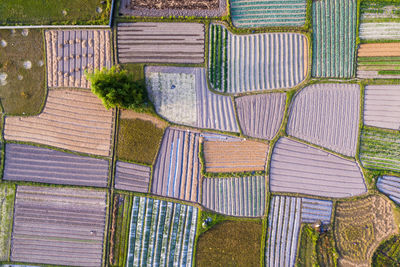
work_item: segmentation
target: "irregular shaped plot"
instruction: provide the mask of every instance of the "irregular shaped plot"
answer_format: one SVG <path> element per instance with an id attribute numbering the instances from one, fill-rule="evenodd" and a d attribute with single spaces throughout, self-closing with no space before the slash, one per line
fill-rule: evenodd
<path id="1" fill-rule="evenodd" d="M 364 111 L 364 124 L 377 127 L 393 129 L 394 130 L 400 130 L 400 110 L 399 106 L 400 100 L 400 86 L 394 85 L 366 85 L 365 88 Z"/>
<path id="2" fill-rule="evenodd" d="M 151 172 L 151 167 L 121 161 L 117 161 L 116 165 L 115 182 L 115 188 L 118 189 L 147 193 L 148 191 L 149 183 Z"/>
<path id="3" fill-rule="evenodd" d="M 285 192 L 300 193 L 319 196 L 332 197 L 349 197 L 363 194 L 367 192 L 361 170 L 355 161 L 344 159 L 335 155 L 299 142 L 286 138 L 280 138 L 276 144 L 272 154 L 270 169 L 270 190 L 273 192 Z"/>
<path id="4" fill-rule="evenodd" d="M 280 128 L 285 110 L 286 98 L 286 94 L 282 93 L 270 93 L 272 94 L 253 95 L 240 97 L 235 99 L 237 112 L 239 121 L 243 134 L 253 137 L 265 139 L 272 139 L 276 135 Z"/>
<path id="5" fill-rule="evenodd" d="M 205 169 L 206 172 L 233 172 L 256 171 L 264 171 L 268 152 L 268 145 L 264 143 L 252 141 L 247 141 L 243 139 L 237 138 L 236 139 L 224 140 L 204 140 L 203 146 Z"/>
<path id="6" fill-rule="evenodd" d="M 167 128 L 165 132 L 159 152 L 154 166 L 151 193 L 164 196 L 195 202 L 199 201 L 200 162 L 198 157 L 199 153 L 199 133 L 171 128 Z"/>
<path id="7" fill-rule="evenodd" d="M 0 185 L 0 215 L 1 213 L 0 220 L 0 261 L 8 261 L 10 252 L 11 242 L 11 231 L 13 224 L 13 219 L 15 191 L 15 185 L 5 184 L 4 183 Z"/>
<path id="8" fill-rule="evenodd" d="M 388 131 L 380 129 L 376 129 L 368 127 L 364 127 L 362 131 L 361 139 L 360 152 L 360 158 L 362 165 L 366 168 L 382 170 L 388 170 L 393 171 L 400 172 L 400 133 L 393 131 Z"/>
<path id="9" fill-rule="evenodd" d="M 118 23 L 117 41 L 118 55 L 119 62 L 124 63 L 149 62 L 166 63 L 204 63 L 204 24 L 194 23 L 162 23 L 141 22 L 137 23 Z"/>
<path id="10" fill-rule="evenodd" d="M 291 88 L 299 84 L 305 79 L 308 69 L 308 50 L 309 46 L 307 37 L 305 35 L 296 33 L 271 33 L 247 35 L 235 35 L 229 32 L 224 26 L 211 24 L 210 29 L 209 55 L 208 70 L 210 83 L 215 90 L 234 94 L 247 92 L 276 89 Z"/>
<path id="11" fill-rule="evenodd" d="M 100 191 L 66 188 L 18 186 L 16 196 L 12 237 L 11 261 L 62 265 L 85 266 L 100 266 L 102 262 L 103 244 L 106 216 L 106 193 Z"/>
<path id="12" fill-rule="evenodd" d="M 322 0 L 320 1 L 313 1 L 313 11 L 312 15 L 313 27 L 313 54 L 312 77 L 332 77 L 349 78 L 354 75 L 355 47 L 357 20 L 357 0 Z"/>
<path id="13" fill-rule="evenodd" d="M 354 84 L 318 84 L 306 87 L 297 95 L 292 105 L 287 130 L 288 134 L 298 138 L 348 156 L 355 156 L 357 148 L 360 111 L 360 89 L 358 85 Z"/>
<path id="14" fill-rule="evenodd" d="M 379 178 L 376 185 L 379 190 L 380 191 L 387 195 L 391 199 L 395 202 L 400 205 L 400 177 L 390 176 L 381 176 L 383 177 L 379 177 Z"/>
<path id="15" fill-rule="evenodd" d="M 113 110 L 106 110 L 99 99 L 89 91 L 83 90 L 50 90 L 48 94 L 47 101 L 41 114 L 37 116 L 27 117 L 5 117 L 4 139 L 10 140 L 39 143 L 64 149 L 85 153 L 106 156 L 110 155 L 111 142 L 114 120 L 114 114 Z"/>
<path id="16" fill-rule="evenodd" d="M 89 88 L 89 83 L 84 74 L 85 70 L 103 69 L 103 67 L 110 68 L 112 64 L 111 53 L 110 30 L 45 30 L 46 42 L 47 66 L 47 82 L 49 87 L 70 87 Z"/>
<path id="17" fill-rule="evenodd" d="M 126 266 L 192 266 L 193 258 L 194 241 L 196 233 L 197 220 L 198 216 L 198 209 L 193 207 L 176 203 L 135 196 L 133 199 L 133 204 L 131 222 L 129 236 L 129 245 Z"/>
<path id="18" fill-rule="evenodd" d="M 396 266 L 400 261 L 400 235 L 396 235 L 394 236 L 388 240 L 383 242 L 376 250 L 373 256 L 373 259 L 372 266 Z"/>
<path id="19" fill-rule="evenodd" d="M 286 26 L 301 26 L 305 24 L 306 14 L 306 0 L 275 1 L 267 0 L 268 1 L 260 0 L 251 1 L 247 0 L 231 0 L 230 5 L 232 21 L 235 26 L 240 28 L 245 27 Z"/>
<path id="20" fill-rule="evenodd" d="M 203 178 L 202 189 L 202 205 L 208 209 L 227 215 L 249 217 L 260 217 L 264 215 L 265 211 L 265 197 L 266 193 L 265 186 L 265 176 L 248 176 L 250 177 L 228 178 Z"/>
<path id="21" fill-rule="evenodd" d="M 338 264 L 344 266 L 370 266 L 372 255 L 381 242 L 390 236 L 399 232 L 395 224 L 390 201 L 381 196 L 373 195 L 368 197 L 360 199 L 354 201 L 338 202 L 336 207 L 336 211 L 334 232 L 337 248 L 340 256 Z"/>
<path id="22" fill-rule="evenodd" d="M 165 118 L 173 122 L 200 128 L 214 129 L 224 131 L 239 132 L 232 101 L 230 97 L 212 93 L 208 90 L 205 69 L 201 68 L 169 67 L 151 67 L 145 68 L 148 91 L 151 99 L 155 106 L 157 112 Z"/>
<path id="23" fill-rule="evenodd" d="M 400 23 L 396 22 L 361 22 L 360 25 L 359 33 L 360 39 L 365 40 L 399 40 L 400 38 Z"/>
<path id="24" fill-rule="evenodd" d="M 59 151 L 28 145 L 7 143 L 5 151 L 4 180 L 19 181 L 26 181 L 56 184 L 107 187 L 109 168 L 109 164 L 108 160 L 85 157 Z"/>

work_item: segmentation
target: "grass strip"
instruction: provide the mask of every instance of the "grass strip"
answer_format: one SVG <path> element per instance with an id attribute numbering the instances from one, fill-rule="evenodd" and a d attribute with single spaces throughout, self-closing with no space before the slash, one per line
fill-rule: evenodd
<path id="1" fill-rule="evenodd" d="M 378 75 L 400 75 L 400 70 L 380 70 L 379 72 L 378 70 Z"/>

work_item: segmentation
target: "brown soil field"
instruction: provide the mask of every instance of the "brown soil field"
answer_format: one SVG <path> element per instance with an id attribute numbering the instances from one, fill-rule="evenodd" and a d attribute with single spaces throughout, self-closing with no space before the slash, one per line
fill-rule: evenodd
<path id="1" fill-rule="evenodd" d="M 339 254 L 339 266 L 371 266 L 372 255 L 381 242 L 390 236 L 398 232 L 398 230 L 395 224 L 392 209 L 392 204 L 388 199 L 381 196 L 373 195 L 358 200 L 342 202 L 337 202 L 334 233 Z"/>
<path id="2" fill-rule="evenodd" d="M 400 43 L 371 43 L 367 44 L 360 44 L 359 48 L 358 49 L 358 56 L 361 57 L 377 57 L 392 56 L 390 57 L 396 56 L 400 56 Z"/>
<path id="3" fill-rule="evenodd" d="M 268 145 L 264 143 L 252 141 L 241 140 L 239 141 L 205 141 L 203 147 L 204 151 L 205 167 L 206 172 L 231 172 L 254 171 L 263 171 L 265 168 L 266 160 L 268 149 Z"/>
<path id="4" fill-rule="evenodd" d="M 180 0 L 172 0 L 168 1 L 160 0 L 131 0 L 130 2 L 132 7 L 138 8 L 159 9 L 214 9 L 219 7 L 219 0 L 188 0 L 184 1 Z"/>
<path id="5" fill-rule="evenodd" d="M 152 122 L 156 127 L 164 129 L 165 128 L 168 126 L 168 123 L 158 118 L 147 113 L 140 113 L 130 110 L 121 110 L 120 115 L 120 119 L 133 119 L 131 120 L 138 119 Z"/>

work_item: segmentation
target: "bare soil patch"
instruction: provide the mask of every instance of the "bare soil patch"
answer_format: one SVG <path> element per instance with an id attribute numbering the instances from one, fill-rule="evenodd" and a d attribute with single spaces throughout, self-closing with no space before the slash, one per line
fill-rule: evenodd
<path id="1" fill-rule="evenodd" d="M 367 44 L 361 44 L 359 47 L 358 52 L 358 56 L 361 57 L 382 57 L 387 56 L 389 57 L 400 56 L 400 43 L 369 43 Z"/>
<path id="2" fill-rule="evenodd" d="M 131 0 L 130 2 L 132 7 L 146 8 L 153 9 L 172 9 L 170 8 L 177 9 L 214 9 L 219 7 L 219 0 L 184 0 L 186 1 L 178 0 L 165 1 L 163 0 Z"/>

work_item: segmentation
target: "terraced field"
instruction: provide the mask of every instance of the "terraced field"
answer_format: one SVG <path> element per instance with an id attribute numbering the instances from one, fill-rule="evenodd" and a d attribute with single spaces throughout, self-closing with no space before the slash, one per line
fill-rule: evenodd
<path id="1" fill-rule="evenodd" d="M 234 110 L 233 103 L 230 97 L 212 93 L 208 88 L 206 78 L 205 68 L 167 67 L 151 66 L 145 68 L 145 72 L 147 83 L 147 88 L 151 99 L 155 106 L 157 113 L 170 121 L 195 127 L 219 130 L 233 132 L 239 132 Z"/>
<path id="2" fill-rule="evenodd" d="M 265 209 L 265 200 L 266 196 L 265 183 L 265 176 L 249 176 L 251 177 L 227 178 L 203 178 L 202 187 L 202 205 L 208 209 L 220 213 L 233 216 L 254 217 L 260 217 L 264 215 Z"/>
<path id="3" fill-rule="evenodd" d="M 280 26 L 302 26 L 305 24 L 306 14 L 306 0 L 277 1 L 271 0 L 264 1 L 262 0 L 251 1 L 247 0 L 231 0 L 230 3 L 231 13 L 233 25 L 240 28 L 259 27 Z"/>
<path id="4" fill-rule="evenodd" d="M 106 216 L 106 193 L 100 191 L 66 188 L 18 186 L 16 195 L 14 215 L 14 224 L 12 236 L 11 261 L 61 265 L 86 266 L 98 266 L 102 265 L 103 244 Z"/>
<path id="5" fill-rule="evenodd" d="M 9 258 L 11 242 L 11 232 L 13 224 L 13 219 L 15 191 L 15 186 L 11 185 L 1 184 L 0 187 L 0 215 L 1 213 L 0 220 L 0 261 L 7 261 Z"/>
<path id="6" fill-rule="evenodd" d="M 390 176 L 382 176 L 380 177 L 379 177 L 376 185 L 377 185 L 378 190 L 385 194 L 391 199 L 395 202 L 400 205 L 400 177 Z"/>
<path id="7" fill-rule="evenodd" d="M 360 23 L 359 35 L 361 40 L 399 40 L 400 38 L 400 23 L 398 22 L 364 22 Z"/>
<path id="8" fill-rule="evenodd" d="M 364 127 L 362 131 L 361 139 L 360 152 L 360 158 L 362 165 L 366 168 L 382 170 L 388 170 L 393 171 L 400 172 L 400 144 L 399 139 L 400 133 L 393 131 L 386 131 L 386 130 L 368 127 Z"/>
<path id="9" fill-rule="evenodd" d="M 47 83 L 49 87 L 70 87 L 89 88 L 89 84 L 84 75 L 84 70 L 89 70 L 100 69 L 104 67 L 110 68 L 112 64 L 111 55 L 111 34 L 109 30 L 45 30 L 46 42 L 47 66 Z"/>
<path id="10" fill-rule="evenodd" d="M 255 91 L 289 88 L 296 86 L 304 80 L 308 71 L 308 54 L 309 44 L 305 35 L 294 33 L 271 33 L 247 35 L 235 35 L 226 30 L 225 26 L 211 24 L 210 29 L 209 55 L 208 72 L 210 81 L 214 89 L 220 91 L 234 94 Z"/>
<path id="11" fill-rule="evenodd" d="M 154 166 L 151 193 L 168 197 L 195 202 L 199 201 L 200 165 L 198 156 L 199 154 L 199 133 L 171 128 L 167 128 L 164 134 L 161 146 Z"/>
<path id="12" fill-rule="evenodd" d="M 286 100 L 286 94 L 280 93 L 270 93 L 272 94 L 253 95 L 240 97 L 235 99 L 239 123 L 243 133 L 248 136 L 270 140 L 276 135 L 280 128 L 285 110 Z"/>
<path id="13" fill-rule="evenodd" d="M 135 196 L 133 199 L 133 204 L 129 238 L 128 256 L 126 266 L 191 266 L 193 261 L 194 238 L 195 240 L 198 213 L 198 209 L 190 206 L 148 198 Z"/>
<path id="14" fill-rule="evenodd" d="M 120 161 L 116 161 L 115 185 L 114 185 L 116 189 L 128 190 L 130 191 L 147 193 L 149 189 L 149 184 L 151 172 L 151 168 L 147 166 Z"/>
<path id="15" fill-rule="evenodd" d="M 357 72 L 357 77 L 362 78 L 368 79 L 373 78 L 380 78 L 393 79 L 400 78 L 400 43 L 394 43 L 375 43 L 361 44 L 358 49 Z"/>
<path id="16" fill-rule="evenodd" d="M 365 125 L 391 129 L 396 130 L 400 130 L 400 109 L 398 108 L 398 104 L 400 100 L 400 87 L 396 85 L 366 85 L 365 88 L 364 111 L 364 123 Z"/>
<path id="17" fill-rule="evenodd" d="M 377 195 L 373 195 L 368 197 L 354 201 L 338 202 L 336 210 L 334 233 L 338 250 L 340 256 L 339 260 L 339 264 L 343 266 L 370 266 L 373 253 L 382 241 L 386 239 L 390 236 L 398 232 L 393 216 L 391 203 L 383 197 Z"/>
<path id="18" fill-rule="evenodd" d="M 313 27 L 313 52 L 312 77 L 325 77 L 348 78 L 353 77 L 354 73 L 355 50 L 357 15 L 357 0 L 323 0 L 321 1 L 313 1 L 313 11 L 312 15 Z"/>
<path id="19" fill-rule="evenodd" d="M 168 63 L 204 63 L 204 24 L 194 23 L 165 23 L 140 22 L 136 23 L 118 23 L 117 39 L 118 57 L 120 63 L 135 63 L 139 62 Z"/>
<path id="20" fill-rule="evenodd" d="M 296 96 L 292 104 L 287 129 L 288 134 L 295 137 L 345 155 L 354 157 L 357 149 L 360 111 L 360 87 L 356 84 L 317 84 L 308 86 L 299 92 Z"/>
<path id="21" fill-rule="evenodd" d="M 367 192 L 362 173 L 359 167 L 355 161 L 344 159 L 335 155 L 299 142 L 286 138 L 280 138 L 276 144 L 273 151 L 270 167 L 270 190 L 273 192 L 283 192 L 300 193 L 312 195 L 338 198 L 341 197 L 349 197 L 363 194 Z"/>
<path id="22" fill-rule="evenodd" d="M 110 155 L 111 142 L 114 120 L 114 110 L 106 110 L 97 97 L 89 91 L 85 90 L 74 90 L 64 89 L 62 90 L 50 90 L 48 94 L 47 101 L 43 110 L 38 116 L 26 117 L 5 117 L 4 138 L 8 140 L 39 143 L 64 149 L 85 153 L 106 156 Z"/>

